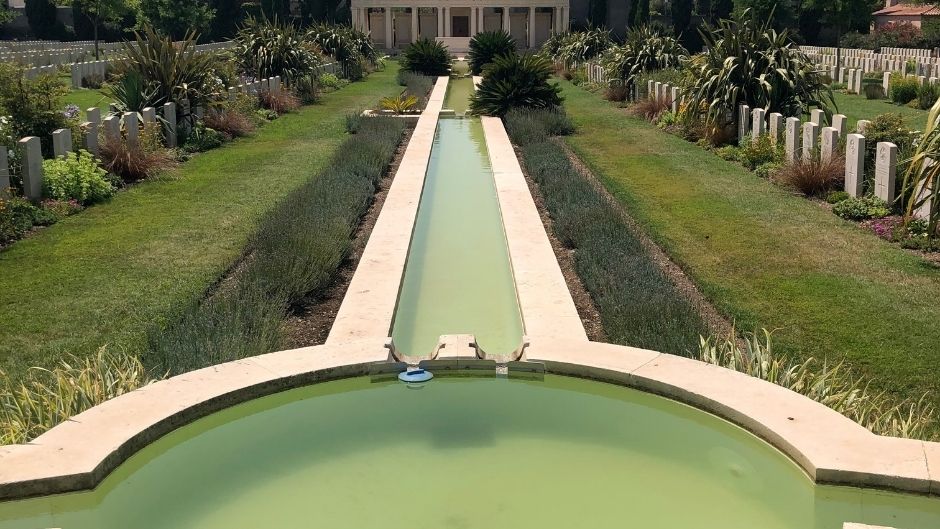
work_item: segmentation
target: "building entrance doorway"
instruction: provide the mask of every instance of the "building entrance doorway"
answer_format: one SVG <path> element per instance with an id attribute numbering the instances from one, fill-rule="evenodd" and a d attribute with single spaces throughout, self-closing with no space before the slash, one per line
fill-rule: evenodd
<path id="1" fill-rule="evenodd" d="M 452 19 L 452 37 L 470 37 L 470 16 L 454 16 Z"/>

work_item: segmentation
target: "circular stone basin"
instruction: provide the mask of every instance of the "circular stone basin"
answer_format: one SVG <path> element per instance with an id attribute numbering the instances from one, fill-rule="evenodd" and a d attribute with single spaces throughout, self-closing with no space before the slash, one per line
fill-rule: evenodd
<path id="1" fill-rule="evenodd" d="M 836 487 L 816 487 L 789 459 L 756 437 L 718 418 L 671 400 L 612 385 L 549 375 L 542 381 L 438 377 L 418 390 L 397 382 L 374 382 L 361 378 L 324 383 L 264 397 L 220 412 L 171 433 L 133 456 L 94 491 L 0 504 L 0 528 L 125 529 L 187 528 L 192 529 L 324 528 L 335 529 L 603 528 L 674 529 L 840 529 L 844 520 L 914 529 L 940 528 L 940 500 Z"/>

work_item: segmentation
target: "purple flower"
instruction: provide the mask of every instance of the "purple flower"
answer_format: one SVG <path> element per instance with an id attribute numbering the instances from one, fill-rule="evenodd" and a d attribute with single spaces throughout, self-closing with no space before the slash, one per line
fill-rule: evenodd
<path id="1" fill-rule="evenodd" d="M 74 104 L 70 104 L 65 107 L 63 114 L 67 119 L 73 119 L 79 116 L 80 112 L 80 108 Z"/>
<path id="2" fill-rule="evenodd" d="M 890 216 L 888 217 L 866 221 L 862 224 L 870 229 L 878 236 L 884 239 L 893 240 L 897 229 L 903 224 L 903 218 L 899 216 Z"/>

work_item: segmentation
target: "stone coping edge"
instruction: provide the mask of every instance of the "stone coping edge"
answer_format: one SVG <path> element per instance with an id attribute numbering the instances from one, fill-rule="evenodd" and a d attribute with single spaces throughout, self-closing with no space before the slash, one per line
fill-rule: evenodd
<path id="1" fill-rule="evenodd" d="M 442 76 L 437 78 L 425 108 L 418 119 L 381 210 L 326 340 L 328 344 L 370 339 L 385 339 L 389 336 L 403 276 L 437 127 L 450 77 Z"/>
<path id="2" fill-rule="evenodd" d="M 548 373 L 592 379 L 657 394 L 722 418 L 759 436 L 798 464 L 816 483 L 892 490 L 909 493 L 940 495 L 940 443 L 877 436 L 827 407 L 776 385 L 720 367 L 663 353 L 609 344 L 535 337 L 527 351 L 529 361 L 543 363 Z M 93 489 L 112 471 L 147 444 L 180 427 L 218 411 L 252 399 L 319 382 L 368 375 L 389 361 L 384 340 L 370 340 L 282 351 L 227 363 L 172 377 L 105 402 L 53 428 L 29 444 L 0 447 L 0 501 Z M 394 371 L 402 364 L 386 366 Z"/>

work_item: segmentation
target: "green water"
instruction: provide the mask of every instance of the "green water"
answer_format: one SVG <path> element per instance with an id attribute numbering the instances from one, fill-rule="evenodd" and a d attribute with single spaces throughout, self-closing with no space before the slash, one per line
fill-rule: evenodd
<path id="1" fill-rule="evenodd" d="M 465 115 L 469 107 L 470 97 L 474 91 L 474 85 L 471 77 L 458 77 L 450 79 L 445 96 L 443 108 L 454 110 L 457 115 Z"/>
<path id="2" fill-rule="evenodd" d="M 426 355 L 432 352 L 442 334 L 474 334 L 484 351 L 507 355 L 521 344 L 522 326 L 495 187 L 481 124 L 478 119 L 441 119 L 438 123 L 394 321 L 392 335 L 397 348 L 408 355 Z"/>
<path id="3" fill-rule="evenodd" d="M 261 528 L 398 529 L 571 529 L 840 529 L 844 520 L 914 529 L 940 528 L 940 500 L 813 485 L 788 459 L 751 435 L 712 416 L 659 397 L 601 383 L 550 376 L 543 383 L 499 379 L 437 379 L 417 390 L 396 382 L 371 384 L 365 378 L 337 381 L 294 390 L 231 408 L 169 434 L 130 459 L 95 491 L 0 505 L 0 529 L 257 529 Z"/>

